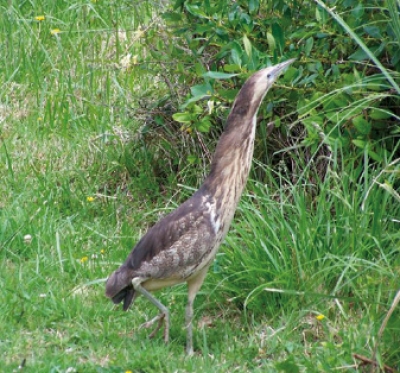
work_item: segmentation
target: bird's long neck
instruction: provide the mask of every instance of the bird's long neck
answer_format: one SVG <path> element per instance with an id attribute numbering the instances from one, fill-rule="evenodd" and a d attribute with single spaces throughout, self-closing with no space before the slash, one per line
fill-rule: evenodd
<path id="1" fill-rule="evenodd" d="M 246 122 L 242 121 L 233 128 L 226 128 L 217 145 L 211 166 L 210 174 L 206 179 L 204 183 L 211 194 L 216 198 L 224 198 L 223 195 L 228 193 L 234 196 L 235 203 L 237 202 L 247 181 L 253 155 L 255 132 L 255 128 L 256 118 L 254 117 Z"/>
<path id="2" fill-rule="evenodd" d="M 254 90 L 250 87 L 244 86 L 237 97 L 227 120 L 227 124 L 217 145 L 213 160 L 211 166 L 210 175 L 205 179 L 202 190 L 215 200 L 216 204 L 216 213 L 223 220 L 227 220 L 228 226 L 233 216 L 234 212 L 247 181 L 251 165 L 253 155 L 257 113 L 262 99 L 264 95 L 257 97 L 251 94 Z"/>

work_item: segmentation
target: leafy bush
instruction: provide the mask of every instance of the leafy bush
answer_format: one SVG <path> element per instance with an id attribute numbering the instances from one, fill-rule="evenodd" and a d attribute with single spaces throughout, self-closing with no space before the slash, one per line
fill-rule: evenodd
<path id="1" fill-rule="evenodd" d="M 179 82 L 190 81 L 190 90 L 180 112 L 173 116 L 185 131 L 200 139 L 204 139 L 204 134 L 216 129 L 218 133 L 234 98 L 244 79 L 252 72 L 269 63 L 275 63 L 284 58 L 297 57 L 299 61 L 276 86 L 269 95 L 268 103 L 261 109 L 260 138 L 256 147 L 256 158 L 267 164 L 274 155 L 273 165 L 282 160 L 297 180 L 303 169 L 312 165 L 312 160 L 331 156 L 332 149 L 338 146 L 344 150 L 344 157 L 362 159 L 366 151 L 377 164 L 383 165 L 390 161 L 389 154 L 395 157 L 399 155 L 396 145 L 399 134 L 398 123 L 400 113 L 398 107 L 400 58 L 398 9 L 392 0 L 386 12 L 374 4 L 363 4 L 353 1 L 337 1 L 334 13 L 320 3 L 305 1 L 291 5 L 281 1 L 268 2 L 190 1 L 177 0 L 173 11 L 163 12 L 167 32 L 174 34 L 169 45 L 170 57 L 177 58 L 175 73 Z M 278 128 L 269 140 L 265 140 L 271 121 Z M 327 163 L 315 167 L 314 172 L 321 177 Z M 230 74 L 240 74 L 236 78 Z"/>

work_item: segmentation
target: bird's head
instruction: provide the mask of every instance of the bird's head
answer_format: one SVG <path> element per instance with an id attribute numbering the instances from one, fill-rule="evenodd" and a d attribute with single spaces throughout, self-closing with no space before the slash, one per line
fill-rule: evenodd
<path id="1" fill-rule="evenodd" d="M 235 115 L 246 116 L 250 116 L 251 119 L 256 115 L 262 101 L 268 91 L 281 74 L 289 65 L 295 61 L 295 59 L 291 59 L 276 65 L 270 66 L 260 70 L 253 74 L 245 83 L 236 97 L 232 110 Z"/>
<path id="2" fill-rule="evenodd" d="M 290 60 L 280 63 L 276 65 L 270 66 L 260 70 L 251 76 L 247 81 L 243 87 L 244 89 L 247 85 L 253 92 L 253 97 L 252 101 L 255 102 L 260 103 L 268 91 L 286 68 L 296 60 L 291 58 Z"/>
<path id="3" fill-rule="evenodd" d="M 112 299 L 115 304 L 117 304 L 123 301 L 124 302 L 123 309 L 127 310 L 132 302 L 134 295 L 135 291 L 132 285 L 133 271 L 127 266 L 124 264 L 114 272 L 111 275 L 107 280 L 106 285 L 106 296 Z"/>

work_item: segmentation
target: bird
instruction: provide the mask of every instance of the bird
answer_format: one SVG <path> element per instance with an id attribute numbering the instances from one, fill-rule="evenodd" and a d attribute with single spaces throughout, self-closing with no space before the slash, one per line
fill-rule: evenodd
<path id="1" fill-rule="evenodd" d="M 164 323 L 164 342 L 169 343 L 170 314 L 168 308 L 153 295 L 154 291 L 181 283 L 187 283 L 188 299 L 185 312 L 186 344 L 186 355 L 194 355 L 192 326 L 193 320 L 193 303 L 219 248 L 229 229 L 240 198 L 247 181 L 252 161 L 258 111 L 267 92 L 280 75 L 295 59 L 290 60 L 261 69 L 248 78 L 236 96 L 211 162 L 210 172 L 196 192 L 173 211 L 161 219 L 147 231 L 132 250 L 123 264 L 107 278 L 105 295 L 116 304 L 123 303 L 123 311 L 127 310 L 138 295 L 142 295 L 160 310 L 160 314 L 142 326 L 148 327 L 158 322 L 157 326 L 150 336 L 154 336 Z"/>

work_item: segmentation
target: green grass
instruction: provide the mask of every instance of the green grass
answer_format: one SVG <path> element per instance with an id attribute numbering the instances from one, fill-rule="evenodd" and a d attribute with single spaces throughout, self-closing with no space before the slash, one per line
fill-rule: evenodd
<path id="1" fill-rule="evenodd" d="M 0 38 L 1 42 L 0 65 L 0 298 L 0 365 L 3 372 L 13 372 L 23 363 L 23 372 L 219 372 L 298 372 L 357 371 L 354 353 L 371 357 L 378 338 L 378 330 L 398 289 L 400 237 L 399 228 L 400 205 L 397 195 L 399 164 L 394 162 L 397 147 L 385 154 L 387 167 L 383 170 L 376 168 L 367 151 L 358 159 L 346 160 L 340 144 L 333 148 L 325 178 L 311 185 L 307 168 L 294 182 L 284 170 L 270 170 L 259 164 L 267 184 L 252 180 L 236 214 L 236 220 L 196 301 L 195 357 L 184 356 L 185 332 L 183 325 L 186 290 L 184 286 L 163 290 L 158 296 L 172 311 L 171 343 L 165 346 L 160 335 L 149 341 L 147 330 L 138 329 L 139 325 L 156 314 L 154 307 L 140 297 L 128 313 L 117 311 L 104 295 L 104 280 L 124 259 L 146 228 L 191 193 L 183 188 L 176 190 L 175 165 L 162 166 L 163 153 L 180 154 L 168 141 L 158 140 L 164 146 L 156 155 L 138 134 L 160 135 L 143 125 L 148 118 L 137 108 L 168 94 L 168 88 L 150 64 L 143 63 L 125 68 L 121 62 L 129 53 L 144 59 L 145 50 L 135 32 L 139 24 L 149 24 L 154 4 L 142 3 L 97 1 L 55 2 L 38 0 L 29 2 L 1 2 Z M 378 361 L 398 369 L 400 360 L 398 310 L 394 311 L 379 343 Z M 179 174 L 190 175 L 182 181 L 195 180 L 190 165 Z M 38 22 L 35 17 L 44 14 L 46 19 Z M 56 27 L 62 32 L 51 35 Z"/>

